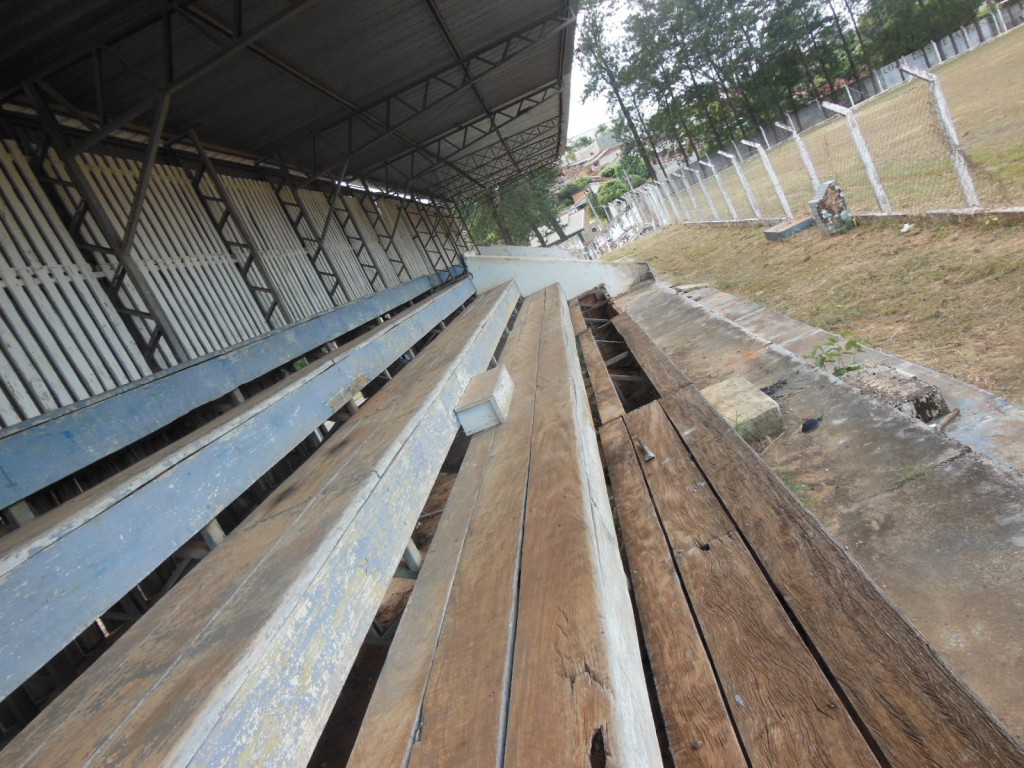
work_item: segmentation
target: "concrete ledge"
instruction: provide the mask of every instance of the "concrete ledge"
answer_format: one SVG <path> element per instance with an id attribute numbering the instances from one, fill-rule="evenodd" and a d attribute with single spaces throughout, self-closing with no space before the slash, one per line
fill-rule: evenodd
<path id="1" fill-rule="evenodd" d="M 647 264 L 623 263 L 610 264 L 606 262 L 552 258 L 545 253 L 546 249 L 533 249 L 536 256 L 497 256 L 468 254 L 466 258 L 467 266 L 478 289 L 484 291 L 513 279 L 525 296 L 557 283 L 568 297 L 574 297 L 603 284 L 610 296 L 616 296 L 630 290 L 640 283 L 654 279 Z"/>

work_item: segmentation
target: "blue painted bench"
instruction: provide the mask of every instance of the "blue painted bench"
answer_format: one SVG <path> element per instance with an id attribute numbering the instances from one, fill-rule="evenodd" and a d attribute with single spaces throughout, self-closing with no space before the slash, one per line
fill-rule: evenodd
<path id="1" fill-rule="evenodd" d="M 10 693 L 193 536 L 304 439 L 340 409 L 365 382 L 377 375 L 474 296 L 473 282 L 465 280 L 450 285 L 230 411 L 213 422 L 56 509 L 31 521 L 0 540 L 0 624 L 5 628 L 0 647 L 0 699 Z"/>
<path id="2" fill-rule="evenodd" d="M 147 377 L 94 398 L 40 416 L 0 432 L 0 508 L 7 507 L 154 432 L 200 406 L 232 392 L 236 388 L 414 300 L 455 276 L 454 271 L 432 276 L 424 276 L 293 325 Z"/>

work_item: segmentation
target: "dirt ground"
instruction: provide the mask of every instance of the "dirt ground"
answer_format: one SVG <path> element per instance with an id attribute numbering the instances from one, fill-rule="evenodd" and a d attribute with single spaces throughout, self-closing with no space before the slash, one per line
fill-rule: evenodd
<path id="1" fill-rule="evenodd" d="M 1004 396 L 1015 404 L 1024 407 L 1024 221 L 990 216 L 967 220 L 918 221 L 904 234 L 902 221 L 867 220 L 848 234 L 827 239 L 812 229 L 780 243 L 767 243 L 759 228 L 744 225 L 671 227 L 641 238 L 605 257 L 649 262 L 659 279 L 674 284 L 704 283 L 756 301 L 799 320 L 832 331 L 848 331 L 873 346 Z"/>

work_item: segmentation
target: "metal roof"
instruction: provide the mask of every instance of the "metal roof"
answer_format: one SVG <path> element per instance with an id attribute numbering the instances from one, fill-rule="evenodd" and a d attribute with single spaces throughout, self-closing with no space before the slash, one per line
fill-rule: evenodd
<path id="1" fill-rule="evenodd" d="M 90 126 L 91 137 L 83 138 L 80 150 L 130 125 L 148 125 L 162 97 L 171 99 L 163 135 L 173 137 L 194 129 L 206 144 L 229 149 L 256 160 L 284 161 L 318 179 L 364 178 L 392 190 L 448 200 L 472 197 L 557 159 L 564 149 L 577 0 L 196 0 L 46 0 L 7 2 L 0 34 L 0 92 L 4 102 L 29 104 L 24 86 L 31 83 L 54 107 Z"/>

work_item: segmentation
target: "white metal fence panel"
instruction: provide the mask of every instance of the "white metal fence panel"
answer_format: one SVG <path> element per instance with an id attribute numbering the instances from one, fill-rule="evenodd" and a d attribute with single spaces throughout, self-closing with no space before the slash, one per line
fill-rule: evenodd
<path id="1" fill-rule="evenodd" d="M 233 261 L 206 215 L 184 171 L 178 168 L 158 165 L 154 169 L 133 246 L 133 256 L 150 278 L 155 290 L 190 358 L 200 357 L 269 330 Z M 90 155 L 83 158 L 83 165 L 113 221 L 120 227 L 126 222 L 137 185 L 141 164 L 132 160 L 108 156 Z"/>
<path id="2" fill-rule="evenodd" d="M 333 307 L 325 288 L 291 226 L 288 222 L 270 184 L 260 181 L 228 176 L 222 176 L 226 188 L 246 221 L 246 225 L 261 252 L 275 286 L 295 320 L 316 315 Z"/>
<path id="3" fill-rule="evenodd" d="M 335 219 L 330 222 L 324 240 L 324 251 L 341 276 L 345 288 L 351 299 L 367 296 L 373 293 L 370 283 L 358 261 L 354 252 L 343 232 L 340 223 Z M 323 193 L 311 190 L 301 190 L 300 194 L 307 209 L 315 221 L 315 226 L 321 231 L 328 212 L 328 199 Z M 339 198 L 337 205 L 343 204 Z"/>
<path id="4" fill-rule="evenodd" d="M 75 246 L 30 168 L 27 160 L 13 143 L 0 143 L 0 355 L 0 426 L 8 426 L 47 411 L 93 396 L 147 375 L 150 371 L 100 283 L 101 274 L 93 269 Z"/>

